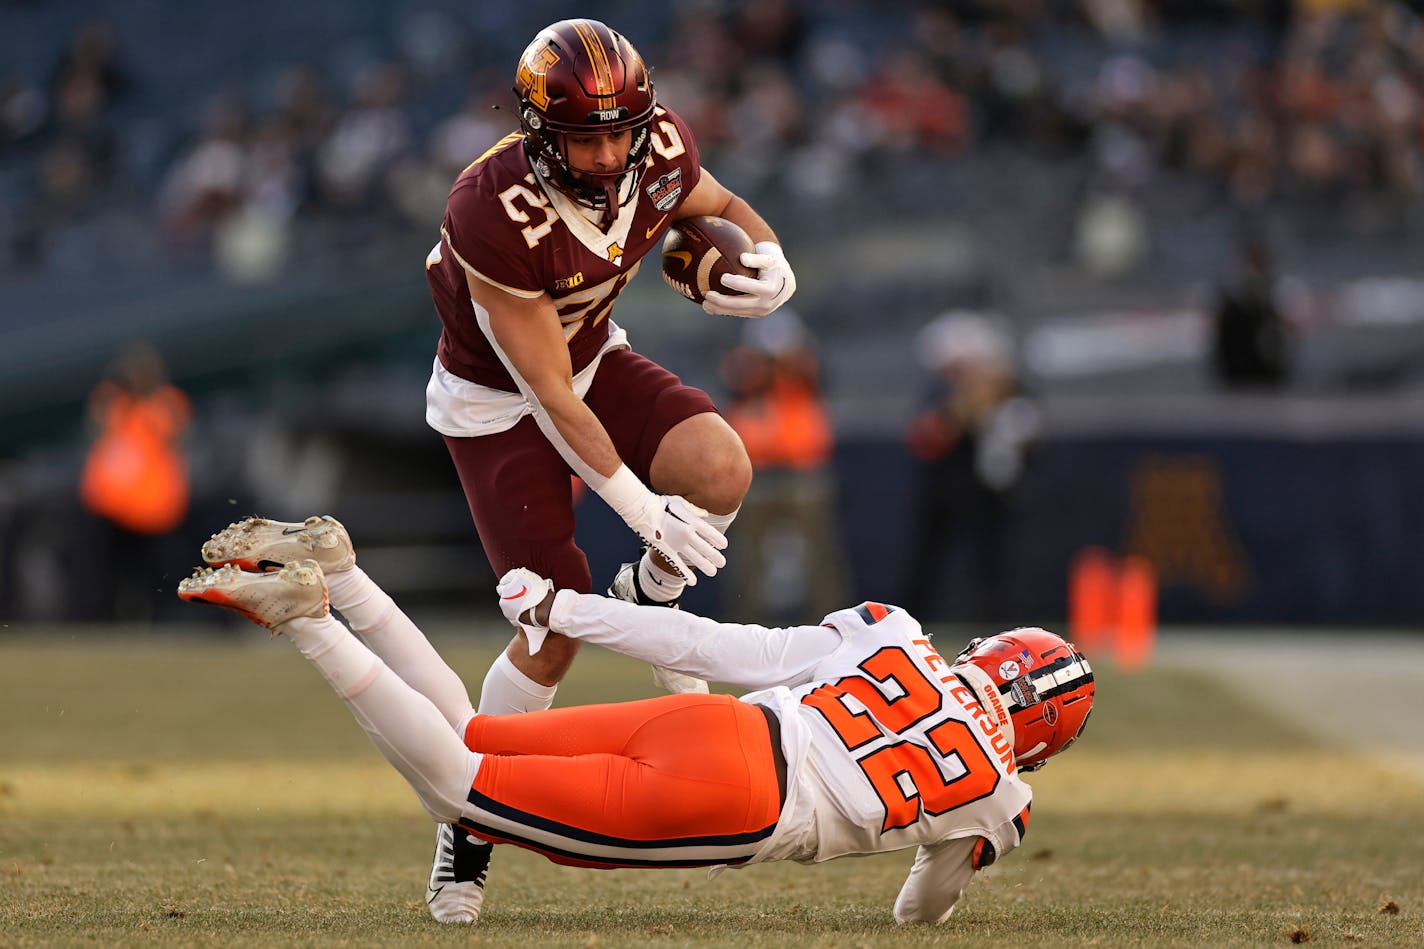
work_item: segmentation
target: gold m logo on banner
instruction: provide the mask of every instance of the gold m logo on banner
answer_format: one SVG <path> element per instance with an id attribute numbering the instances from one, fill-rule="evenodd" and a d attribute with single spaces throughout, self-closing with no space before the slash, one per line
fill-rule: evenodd
<path id="1" fill-rule="evenodd" d="M 1213 602 L 1228 604 L 1239 601 L 1251 584 L 1250 566 L 1229 521 L 1225 507 L 1221 468 L 1213 457 L 1202 455 L 1175 456 L 1150 456 L 1140 461 L 1130 475 L 1130 506 L 1125 551 L 1146 557 L 1156 568 L 1161 586 L 1176 583 L 1197 587 Z"/>

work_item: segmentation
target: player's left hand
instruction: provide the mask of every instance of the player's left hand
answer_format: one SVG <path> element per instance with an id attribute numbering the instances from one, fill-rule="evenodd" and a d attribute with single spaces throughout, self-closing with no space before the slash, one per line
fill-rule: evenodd
<path id="1" fill-rule="evenodd" d="M 531 656 L 539 652 L 549 631 L 548 622 L 540 623 L 537 618 L 538 607 L 554 595 L 554 586 L 551 580 L 542 577 L 530 569 L 521 567 L 510 570 L 502 577 L 497 586 L 501 610 L 508 620 L 525 634 Z"/>
<path id="2" fill-rule="evenodd" d="M 780 246 L 774 242 L 765 241 L 755 244 L 755 252 L 742 253 L 740 263 L 759 272 L 755 278 L 729 273 L 722 277 L 722 285 L 736 293 L 710 291 L 705 296 L 704 311 L 710 314 L 752 318 L 764 317 L 777 309 L 793 295 L 796 289 L 796 279 Z"/>

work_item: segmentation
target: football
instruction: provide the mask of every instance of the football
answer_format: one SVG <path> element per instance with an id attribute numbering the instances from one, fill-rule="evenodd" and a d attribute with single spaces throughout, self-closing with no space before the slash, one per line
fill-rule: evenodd
<path id="1" fill-rule="evenodd" d="M 694 303 L 702 304 L 709 289 L 731 294 L 738 292 L 724 287 L 721 282 L 723 274 L 737 274 L 755 277 L 756 271 L 741 264 L 741 254 L 754 251 L 754 243 L 741 227 L 721 217 L 699 216 L 682 220 L 673 224 L 665 237 L 662 250 L 662 267 L 664 279 L 671 288 Z"/>

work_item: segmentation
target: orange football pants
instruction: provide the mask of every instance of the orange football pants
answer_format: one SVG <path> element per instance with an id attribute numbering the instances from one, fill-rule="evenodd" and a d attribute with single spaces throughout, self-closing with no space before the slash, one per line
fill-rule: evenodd
<path id="1" fill-rule="evenodd" d="M 505 716 L 475 716 L 465 731 L 465 745 L 483 756 L 461 824 L 484 839 L 524 846 L 562 864 L 593 867 L 694 866 L 745 863 L 771 834 L 780 815 L 781 803 L 771 733 L 762 709 L 726 695 L 675 695 L 639 701 L 568 708 Z"/>

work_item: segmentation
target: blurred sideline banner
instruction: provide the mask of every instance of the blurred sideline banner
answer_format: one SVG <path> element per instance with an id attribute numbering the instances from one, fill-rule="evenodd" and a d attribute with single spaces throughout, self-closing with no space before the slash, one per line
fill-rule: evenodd
<path id="1" fill-rule="evenodd" d="M 1074 553 L 1089 545 L 1149 558 L 1159 575 L 1161 622 L 1187 622 L 1417 625 L 1424 621 L 1424 442 L 1415 436 L 1373 436 L 1358 439 L 1310 440 L 1206 436 L 1093 436 L 1051 438 L 1038 446 L 1029 475 L 1013 502 L 1005 540 L 999 595 L 988 616 L 971 615 L 966 604 L 979 601 L 965 537 L 949 536 L 938 572 L 943 582 L 924 620 L 998 620 L 1012 624 L 1061 621 L 1067 614 L 1067 573 Z M 847 440 L 837 450 L 842 533 L 852 577 L 851 600 L 898 601 L 907 575 L 916 502 L 913 464 L 899 441 Z M 578 539 L 590 556 L 596 582 L 634 552 L 625 528 L 601 505 L 592 502 L 581 507 Z M 728 587 L 721 576 L 689 590 L 683 602 L 691 610 L 718 614 Z M 733 526 L 729 554 L 735 558 L 738 538 Z"/>

